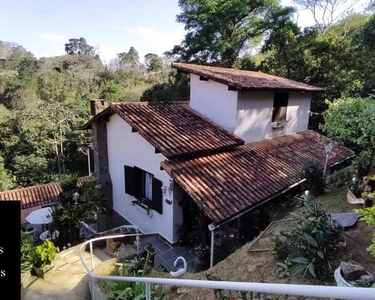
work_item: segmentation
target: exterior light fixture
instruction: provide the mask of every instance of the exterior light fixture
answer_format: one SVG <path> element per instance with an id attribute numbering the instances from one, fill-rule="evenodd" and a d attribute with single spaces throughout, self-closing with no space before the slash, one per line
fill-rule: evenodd
<path id="1" fill-rule="evenodd" d="M 79 193 L 77 192 L 76 191 L 73 195 L 73 199 L 75 202 L 73 203 L 77 206 L 78 205 L 78 201 L 80 197 Z"/>

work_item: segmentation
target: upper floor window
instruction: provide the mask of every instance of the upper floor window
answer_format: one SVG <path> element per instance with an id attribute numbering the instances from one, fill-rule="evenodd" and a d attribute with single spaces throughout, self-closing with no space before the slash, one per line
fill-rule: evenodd
<path id="1" fill-rule="evenodd" d="M 274 96 L 273 111 L 272 118 L 272 122 L 276 122 L 281 123 L 286 122 L 287 110 L 289 94 L 287 93 L 275 93 Z"/>
<path id="2" fill-rule="evenodd" d="M 153 209 L 162 214 L 162 182 L 154 177 L 154 175 L 137 167 L 124 166 L 125 186 L 125 192 L 130 195 L 134 196 L 136 199 L 140 200 L 148 206 Z"/>

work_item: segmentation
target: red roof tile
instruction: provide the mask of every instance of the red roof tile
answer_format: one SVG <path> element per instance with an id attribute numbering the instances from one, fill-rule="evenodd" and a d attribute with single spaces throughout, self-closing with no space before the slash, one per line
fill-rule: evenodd
<path id="1" fill-rule="evenodd" d="M 107 116 L 111 113 L 116 113 L 153 146 L 158 151 L 168 158 L 173 158 L 185 156 L 196 156 L 226 150 L 236 146 L 244 144 L 244 141 L 221 127 L 189 107 L 187 103 L 176 102 L 164 103 L 130 102 L 124 103 L 113 103 L 105 110 L 93 118 L 90 122 L 102 116 Z"/>
<path id="2" fill-rule="evenodd" d="M 21 201 L 21 210 L 31 208 L 37 206 L 47 205 L 56 202 L 58 197 L 62 190 L 61 189 L 58 182 L 50 183 L 32 186 L 24 188 L 11 190 L 0 192 L 0 201 L 13 200 L 17 200 Z M 80 186 L 90 178 L 90 176 L 86 176 L 78 178 L 78 185 Z"/>
<path id="3" fill-rule="evenodd" d="M 298 174 L 309 160 L 323 165 L 325 158 L 324 150 L 328 142 L 327 138 L 313 131 L 305 131 L 305 132 L 288 135 L 251 143 L 236 148 L 226 152 L 184 161 L 179 160 L 163 161 L 162 166 L 179 185 L 185 190 L 212 221 L 219 223 L 256 205 L 283 191 L 292 185 L 300 181 Z M 330 166 L 354 155 L 352 151 L 344 147 L 335 146 L 328 162 Z"/>
<path id="4" fill-rule="evenodd" d="M 260 72 L 248 71 L 235 69 L 214 67 L 209 66 L 181 63 L 173 63 L 171 66 L 183 72 L 195 74 L 229 86 L 236 89 L 255 90 L 295 90 L 313 92 L 321 91 L 322 89 L 317 87 L 291 80 L 284 78 L 271 75 Z"/>

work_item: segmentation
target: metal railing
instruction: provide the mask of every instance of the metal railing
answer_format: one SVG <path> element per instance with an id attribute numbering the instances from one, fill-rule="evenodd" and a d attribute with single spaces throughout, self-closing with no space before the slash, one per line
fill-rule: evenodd
<path id="1" fill-rule="evenodd" d="M 327 286 L 301 285 L 291 284 L 261 283 L 239 282 L 180 279 L 155 278 L 151 277 L 136 277 L 106 276 L 98 275 L 93 273 L 95 266 L 93 256 L 93 243 L 100 240 L 111 238 L 136 237 L 138 242 L 140 236 L 145 235 L 141 233 L 134 234 L 126 234 L 98 237 L 85 242 L 80 247 L 78 253 L 81 261 L 89 276 L 89 280 L 91 300 L 95 300 L 94 284 L 96 280 L 120 281 L 144 283 L 146 290 L 146 300 L 151 300 L 151 284 L 187 287 L 237 291 L 242 292 L 250 292 L 263 294 L 286 295 L 285 299 L 289 296 L 297 296 L 323 298 L 335 299 L 362 300 L 375 300 L 375 288 L 362 288 Z M 91 266 L 88 267 L 81 253 L 89 244 Z"/>

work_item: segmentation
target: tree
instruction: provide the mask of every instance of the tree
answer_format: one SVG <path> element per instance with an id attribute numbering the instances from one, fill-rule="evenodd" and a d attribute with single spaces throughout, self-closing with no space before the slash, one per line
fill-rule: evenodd
<path id="1" fill-rule="evenodd" d="M 315 22 L 322 30 L 324 34 L 328 28 L 338 20 L 343 17 L 351 11 L 354 5 L 358 1 L 350 0 L 293 0 L 294 3 L 300 6 L 304 9 L 309 10 L 312 14 Z"/>
<path id="2" fill-rule="evenodd" d="M 120 84 L 116 84 L 115 82 L 108 80 L 109 81 L 104 81 L 102 84 L 102 89 L 99 96 L 100 99 L 105 99 L 109 101 L 118 101 L 120 100 L 120 96 L 124 89 Z"/>
<path id="3" fill-rule="evenodd" d="M 364 46 L 371 50 L 375 50 L 375 15 L 373 15 L 367 24 L 364 26 L 363 31 L 362 42 Z"/>
<path id="4" fill-rule="evenodd" d="M 172 71 L 168 82 L 159 83 L 154 85 L 150 88 L 145 91 L 144 92 L 141 97 L 141 101 L 156 102 L 184 101 L 188 101 L 190 93 L 189 77 L 184 74 L 180 74 Z"/>
<path id="5" fill-rule="evenodd" d="M 8 170 L 4 168 L 3 159 L 0 155 L 0 191 L 3 191 L 11 189 L 14 185 L 14 184 L 9 171 Z"/>
<path id="6" fill-rule="evenodd" d="M 7 59 L 10 55 L 14 48 L 16 48 L 18 45 L 16 43 L 7 41 L 0 41 L 0 59 Z"/>
<path id="7" fill-rule="evenodd" d="M 276 19 L 280 19 L 291 14 L 292 8 L 281 8 L 276 0 L 271 0 L 232 0 L 228 1 L 220 0 L 180 0 L 179 5 L 182 11 L 177 17 L 178 22 L 185 24 L 185 28 L 188 32 L 180 45 L 174 47 L 171 51 L 167 52 L 168 56 L 177 58 L 186 61 L 202 62 L 225 66 L 229 67 L 233 66 L 239 56 L 246 53 L 253 43 L 254 39 L 259 42 L 258 38 L 272 28 Z"/>
<path id="8" fill-rule="evenodd" d="M 144 59 L 146 67 L 148 72 L 153 72 L 157 73 L 162 71 L 164 66 L 164 62 L 163 59 L 156 54 L 149 53 L 145 55 Z"/>
<path id="9" fill-rule="evenodd" d="M 140 66 L 139 57 L 138 51 L 133 47 L 131 46 L 128 52 L 126 52 L 118 53 L 117 55 L 119 67 L 120 69 L 123 68 L 136 68 Z"/>
<path id="10" fill-rule="evenodd" d="M 375 98 L 344 98 L 328 103 L 328 108 L 324 113 L 324 118 L 325 122 L 322 128 L 327 135 L 336 141 L 340 142 L 355 151 L 357 155 L 359 155 L 358 161 L 361 161 L 360 165 L 363 166 L 370 165 L 375 163 Z"/>
<path id="11" fill-rule="evenodd" d="M 65 44 L 65 52 L 69 55 L 88 55 L 93 56 L 95 55 L 95 51 L 94 47 L 89 45 L 83 37 L 79 37 L 81 38 L 73 38 L 69 39 L 69 42 Z"/>

